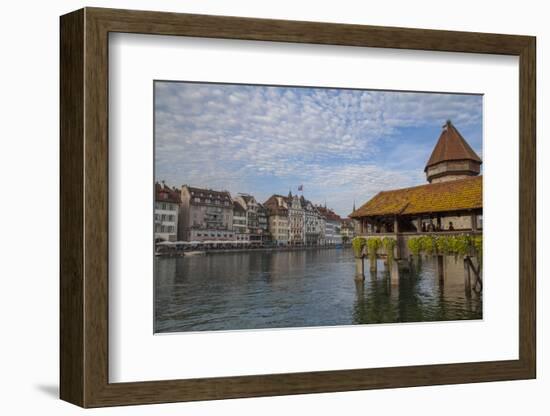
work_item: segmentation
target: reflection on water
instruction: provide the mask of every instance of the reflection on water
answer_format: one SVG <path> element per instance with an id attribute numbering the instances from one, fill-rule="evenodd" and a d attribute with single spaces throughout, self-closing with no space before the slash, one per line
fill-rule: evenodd
<path id="1" fill-rule="evenodd" d="M 155 332 L 197 331 L 297 327 L 474 319 L 482 319 L 481 296 L 465 297 L 463 266 L 462 261 L 449 257 L 445 258 L 443 282 L 438 277 L 436 262 L 431 258 L 422 259 L 413 272 L 385 269 L 382 261 L 378 260 L 378 273 L 368 273 L 368 260 L 365 265 L 366 277 L 364 281 L 354 281 L 355 263 L 351 249 L 321 249 L 317 250 L 235 253 L 155 259 Z"/>

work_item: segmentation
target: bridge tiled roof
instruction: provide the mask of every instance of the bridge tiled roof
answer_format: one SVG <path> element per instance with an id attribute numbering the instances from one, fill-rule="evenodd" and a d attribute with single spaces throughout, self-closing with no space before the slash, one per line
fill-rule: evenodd
<path id="1" fill-rule="evenodd" d="M 440 212 L 449 212 L 482 208 L 482 175 L 469 178 L 444 182 L 429 184 L 413 187 L 380 192 L 350 215 L 353 218 L 388 215 L 405 215 Z"/>

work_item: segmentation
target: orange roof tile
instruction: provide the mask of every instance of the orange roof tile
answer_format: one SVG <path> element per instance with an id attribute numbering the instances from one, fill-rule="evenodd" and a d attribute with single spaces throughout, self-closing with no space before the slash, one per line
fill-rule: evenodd
<path id="1" fill-rule="evenodd" d="M 425 171 L 431 166 L 441 162 L 453 160 L 471 160 L 482 163 L 481 159 L 479 157 L 462 136 L 451 122 L 447 121 L 435 147 L 425 167 Z"/>
<path id="2" fill-rule="evenodd" d="M 430 184 L 407 188 L 380 192 L 351 214 L 350 217 L 357 218 L 369 216 L 392 215 L 405 215 L 426 213 L 455 211 L 482 208 L 482 175 L 464 179 Z"/>

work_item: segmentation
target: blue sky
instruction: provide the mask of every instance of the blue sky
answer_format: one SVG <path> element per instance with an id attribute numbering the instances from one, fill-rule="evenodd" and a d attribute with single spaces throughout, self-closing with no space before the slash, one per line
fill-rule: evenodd
<path id="1" fill-rule="evenodd" d="M 354 198 L 358 207 L 379 191 L 417 185 L 426 183 L 423 169 L 447 119 L 451 121 L 482 158 L 482 95 L 470 95 L 315 88 L 281 87 L 156 81 L 155 86 L 155 179 L 178 187 L 184 184 L 253 194 L 261 203 L 274 193 L 285 194 L 303 184 L 305 198 L 333 208 L 343 217 L 351 212 Z"/>

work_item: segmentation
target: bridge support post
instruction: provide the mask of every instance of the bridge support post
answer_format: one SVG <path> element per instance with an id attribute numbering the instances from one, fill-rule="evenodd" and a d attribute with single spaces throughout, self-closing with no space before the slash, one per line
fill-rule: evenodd
<path id="1" fill-rule="evenodd" d="M 375 255 L 373 256 L 369 256 L 369 267 L 371 272 L 376 272 L 377 270 L 377 256 Z M 375 259 L 374 260 L 374 261 L 371 260 Z"/>
<path id="2" fill-rule="evenodd" d="M 388 265 L 390 276 L 391 285 L 394 286 L 398 286 L 399 284 L 400 274 L 400 270 L 399 263 L 396 261 L 390 261 Z"/>
<path id="3" fill-rule="evenodd" d="M 471 292 L 472 288 L 471 281 L 471 271 L 470 264 L 467 257 L 464 257 L 464 274 L 465 294 L 467 298 L 471 297 Z"/>
<path id="4" fill-rule="evenodd" d="M 359 257 L 361 258 L 356 257 L 355 260 L 355 280 L 363 280 L 365 279 L 364 270 L 364 257 Z"/>
<path id="5" fill-rule="evenodd" d="M 444 284 L 444 257 L 445 256 L 439 255 L 437 256 L 436 257 L 436 264 L 437 274 L 439 281 L 440 284 Z"/>

